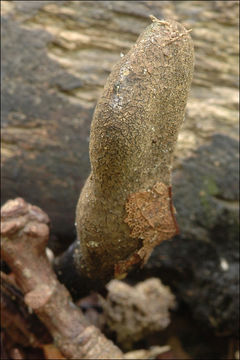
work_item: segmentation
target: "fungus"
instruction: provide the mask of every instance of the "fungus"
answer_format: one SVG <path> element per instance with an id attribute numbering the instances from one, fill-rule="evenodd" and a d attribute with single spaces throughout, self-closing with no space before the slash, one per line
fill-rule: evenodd
<path id="1" fill-rule="evenodd" d="M 180 127 L 182 123 L 193 72 L 193 45 L 189 32 L 180 24 L 171 20 L 163 22 L 151 16 L 153 22 L 144 30 L 128 53 L 115 65 L 109 77 L 96 107 L 91 126 L 90 141 L 90 152 L 91 172 L 81 192 L 76 211 L 76 220 L 78 239 L 71 251 L 75 267 L 78 273 L 89 278 L 106 281 L 114 276 L 118 278 L 124 277 L 132 265 L 145 263 L 154 247 L 162 241 L 172 237 L 178 232 L 171 196 L 171 172 L 173 155 Z M 64 256 L 58 264 L 59 268 L 64 261 Z"/>
<path id="2" fill-rule="evenodd" d="M 193 72 L 193 45 L 187 29 L 175 21 L 161 21 L 152 17 L 153 22 L 140 36 L 135 44 L 113 69 L 107 81 L 102 95 L 96 107 L 91 127 L 90 148 L 91 172 L 81 193 L 77 207 L 76 219 L 81 257 L 77 251 L 74 256 L 76 265 L 90 277 L 99 278 L 111 277 L 115 271 L 115 276 L 121 276 L 132 263 L 146 261 L 153 248 L 163 240 L 170 238 L 178 232 L 171 202 L 171 169 L 173 154 L 179 130 L 182 123 Z"/>

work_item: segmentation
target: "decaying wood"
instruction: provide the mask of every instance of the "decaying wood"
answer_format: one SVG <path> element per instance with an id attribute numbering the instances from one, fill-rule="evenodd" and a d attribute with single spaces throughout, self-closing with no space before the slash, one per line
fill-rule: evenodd
<path id="1" fill-rule="evenodd" d="M 1 230 L 2 240 L 1 247 L 3 259 L 5 260 L 14 273 L 17 283 L 25 295 L 25 303 L 33 310 L 45 325 L 53 337 L 56 345 L 63 355 L 67 358 L 80 359 L 78 358 L 95 359 L 107 359 L 122 358 L 123 354 L 111 341 L 106 339 L 98 329 L 88 323 L 79 308 L 74 305 L 69 293 L 64 286 L 59 283 L 45 253 L 45 248 L 49 237 L 48 216 L 39 208 L 26 203 L 22 198 L 8 201 L 1 209 Z"/>
<path id="2" fill-rule="evenodd" d="M 169 311 L 176 307 L 175 298 L 168 287 L 164 286 L 158 278 L 151 278 L 134 285 L 136 286 L 131 286 L 119 280 L 113 280 L 107 285 L 108 293 L 106 299 L 101 298 L 101 302 L 103 307 L 104 315 L 108 329 L 116 334 L 117 343 L 121 345 L 121 348 L 128 350 L 133 348 L 133 344 L 145 338 L 152 333 L 162 330 L 168 326 L 170 322 L 170 315 Z"/>

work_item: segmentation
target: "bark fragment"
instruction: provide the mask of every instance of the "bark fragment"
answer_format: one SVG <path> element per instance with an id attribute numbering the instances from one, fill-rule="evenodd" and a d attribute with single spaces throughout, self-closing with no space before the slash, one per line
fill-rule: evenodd
<path id="1" fill-rule="evenodd" d="M 145 264 L 150 255 L 153 248 L 161 242 L 172 237 L 178 233 L 178 229 L 174 215 L 171 196 L 171 188 L 168 189 L 166 185 L 162 183 L 156 183 L 153 188 L 130 195 L 129 199 L 126 205 L 126 208 L 128 215 L 125 221 L 129 226 L 132 231 L 131 232 L 130 237 L 143 239 L 143 247 L 138 250 L 138 254 Z"/>

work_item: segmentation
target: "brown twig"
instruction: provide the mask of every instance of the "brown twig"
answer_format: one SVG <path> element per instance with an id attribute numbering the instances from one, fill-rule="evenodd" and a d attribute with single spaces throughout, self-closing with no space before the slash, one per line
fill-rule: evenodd
<path id="1" fill-rule="evenodd" d="M 61 352 L 66 358 L 79 359 L 119 359 L 123 358 L 122 352 L 95 327 L 87 322 L 84 316 L 78 307 L 73 303 L 69 293 L 63 285 L 59 283 L 53 270 L 46 256 L 45 250 L 49 235 L 49 217 L 39 208 L 26 203 L 21 197 L 16 199 L 8 201 L 1 209 L 1 233 L 2 237 L 1 248 L 3 258 L 15 274 L 16 281 L 25 295 L 24 301 L 38 316 L 48 329 L 54 339 L 56 345 Z"/>

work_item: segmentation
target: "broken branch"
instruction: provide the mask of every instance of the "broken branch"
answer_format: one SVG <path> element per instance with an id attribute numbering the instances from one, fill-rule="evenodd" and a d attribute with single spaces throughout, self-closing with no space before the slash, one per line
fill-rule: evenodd
<path id="1" fill-rule="evenodd" d="M 53 337 L 56 345 L 61 352 L 66 358 L 79 359 L 114 359 L 123 357 L 122 352 L 95 327 L 89 324 L 80 310 L 72 301 L 70 294 L 63 285 L 59 283 L 46 256 L 45 248 L 48 240 L 49 232 L 48 224 L 49 222 L 48 216 L 39 208 L 26 203 L 22 198 L 8 201 L 1 209 L 1 230 L 2 240 L 1 244 L 2 256 L 14 273 L 17 282 L 25 295 L 25 303 L 34 310 L 37 315 L 47 328 Z"/>

